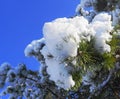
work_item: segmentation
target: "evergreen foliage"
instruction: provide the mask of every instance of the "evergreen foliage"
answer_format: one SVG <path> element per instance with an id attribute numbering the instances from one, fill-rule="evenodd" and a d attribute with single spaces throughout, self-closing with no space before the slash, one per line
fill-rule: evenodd
<path id="1" fill-rule="evenodd" d="M 0 95 L 1 97 L 7 94 L 11 95 L 10 96 L 9 99 L 22 99 L 23 97 L 27 99 L 119 99 L 120 97 L 120 23 L 116 22 L 113 29 L 110 33 L 112 37 L 110 41 L 108 42 L 104 42 L 109 45 L 110 45 L 111 50 L 110 52 L 104 51 L 106 52 L 101 52 L 97 49 L 95 47 L 96 38 L 94 36 L 90 36 L 91 40 L 84 39 L 84 38 L 78 43 L 77 40 L 76 38 L 71 35 L 64 37 L 63 40 L 65 44 L 69 42 L 77 42 L 78 44 L 77 52 L 77 55 L 73 57 L 70 56 L 62 59 L 60 66 L 62 66 L 61 64 L 65 64 L 64 68 L 67 72 L 68 71 L 66 75 L 70 75 L 75 83 L 76 84 L 69 89 L 65 90 L 65 89 L 58 86 L 57 86 L 56 82 L 50 79 L 50 75 L 51 76 L 48 72 L 48 67 L 46 63 L 49 59 L 55 62 L 59 60 L 54 60 L 55 56 L 50 53 L 45 52 L 41 49 L 45 49 L 46 45 L 44 39 L 37 41 L 32 42 L 32 44 L 28 46 L 29 50 L 27 53 L 28 56 L 33 56 L 38 59 L 37 60 L 41 62 L 41 67 L 42 67 L 40 71 L 34 71 L 27 69 L 25 64 L 20 64 L 15 68 L 13 68 L 10 64 L 6 63 L 1 65 L 0 68 L 0 88 L 4 89 L 1 93 Z M 83 7 L 88 7 L 92 6 L 94 9 L 94 16 L 91 16 L 90 11 L 89 14 L 80 7 L 78 16 L 82 16 L 89 20 L 89 22 L 91 22 L 95 15 L 96 15 L 101 12 L 106 12 L 112 15 L 112 10 L 113 12 L 118 8 L 120 1 L 120 0 L 85 0 L 89 2 L 85 2 L 86 6 Z M 59 81 L 60 85 L 64 85 L 64 82 Z M 118 18 L 118 21 L 120 21 L 120 15 L 116 17 Z M 61 44 L 59 51 L 63 47 Z M 89 18 L 93 18 L 90 21 Z M 47 61 L 45 57 L 47 57 Z M 63 75 L 64 78 L 64 74 L 60 74 Z M 35 45 L 36 43 L 37 47 Z"/>

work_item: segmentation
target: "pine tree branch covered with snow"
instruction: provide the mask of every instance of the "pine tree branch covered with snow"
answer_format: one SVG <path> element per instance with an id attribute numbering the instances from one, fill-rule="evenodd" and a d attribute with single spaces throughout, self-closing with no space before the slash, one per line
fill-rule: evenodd
<path id="1" fill-rule="evenodd" d="M 9 63 L 5 63 L 0 66 L 0 88 L 4 89 L 0 95 L 1 97 L 7 94 L 10 95 L 9 99 L 22 99 L 23 97 L 27 99 L 120 99 L 120 0 L 81 0 L 76 9 L 76 16 L 69 18 L 59 18 L 54 20 L 50 22 L 45 23 L 43 27 L 43 37 L 39 40 L 35 40 L 30 43 L 26 48 L 24 52 L 26 56 L 31 57 L 35 57 L 40 63 L 40 68 L 38 71 L 34 71 L 27 69 L 25 64 L 20 64 L 14 69 Z"/>

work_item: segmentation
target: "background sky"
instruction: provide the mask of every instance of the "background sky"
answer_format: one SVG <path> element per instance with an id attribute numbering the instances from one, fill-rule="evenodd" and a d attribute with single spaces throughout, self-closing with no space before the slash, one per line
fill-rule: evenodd
<path id="1" fill-rule="evenodd" d="M 24 63 L 31 69 L 37 70 L 39 68 L 39 64 L 38 61 L 33 58 L 29 58 L 25 57 L 24 52 L 25 47 L 33 40 L 39 39 L 42 38 L 42 28 L 45 22 L 51 21 L 57 18 L 62 17 L 69 17 L 74 15 L 75 13 L 75 9 L 77 5 L 79 2 L 79 0 L 0 0 L 0 64 L 4 63 L 2 62 L 7 62 L 11 64 L 12 66 L 16 66 L 20 63 Z"/>

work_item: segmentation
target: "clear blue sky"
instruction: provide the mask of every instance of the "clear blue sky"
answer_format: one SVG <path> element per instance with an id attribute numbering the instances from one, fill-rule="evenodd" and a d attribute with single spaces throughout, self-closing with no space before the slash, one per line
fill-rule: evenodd
<path id="1" fill-rule="evenodd" d="M 42 28 L 44 23 L 48 21 L 51 21 L 56 18 L 61 17 L 69 17 L 75 14 L 75 9 L 77 5 L 79 2 L 79 0 L 0 0 L 0 42 L 0 64 L 2 64 L 4 62 L 8 62 L 12 65 L 15 66 L 20 63 L 24 63 L 32 69 L 33 69 L 37 70 L 39 67 L 39 63 L 33 58 L 28 58 L 24 56 L 24 50 L 27 45 L 28 44 L 33 40 L 38 39 L 42 37 Z"/>

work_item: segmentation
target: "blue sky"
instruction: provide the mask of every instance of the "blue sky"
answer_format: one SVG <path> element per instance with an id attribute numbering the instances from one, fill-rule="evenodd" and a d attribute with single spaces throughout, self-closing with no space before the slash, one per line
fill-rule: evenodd
<path id="1" fill-rule="evenodd" d="M 24 56 L 24 50 L 27 45 L 28 44 L 33 40 L 37 39 L 42 38 L 42 28 L 45 22 L 51 21 L 56 18 L 63 17 L 69 17 L 75 14 L 75 9 L 77 5 L 79 2 L 79 0 L 0 0 L 0 42 L 0 64 L 2 64 L 4 62 L 8 62 L 13 66 L 15 66 L 20 63 L 24 63 L 31 69 L 35 69 L 36 71 L 39 67 L 39 63 L 33 58 L 28 58 Z"/>

